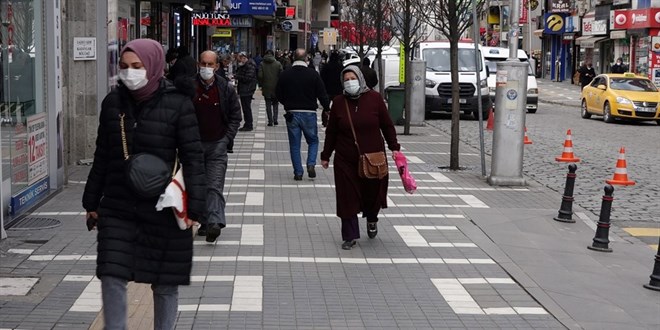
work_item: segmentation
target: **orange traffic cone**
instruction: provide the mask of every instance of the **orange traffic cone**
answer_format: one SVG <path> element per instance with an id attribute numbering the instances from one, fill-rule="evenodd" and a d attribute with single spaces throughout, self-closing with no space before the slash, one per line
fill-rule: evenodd
<path id="1" fill-rule="evenodd" d="M 634 181 L 628 179 L 627 172 L 627 167 L 625 157 L 625 148 L 621 146 L 620 150 L 619 157 L 617 161 L 615 172 L 613 178 L 610 180 L 606 180 L 606 183 L 613 185 L 625 185 L 623 186 L 631 185 L 635 185 Z"/>
<path id="2" fill-rule="evenodd" d="M 486 130 L 488 130 L 492 131 L 494 127 L 494 114 L 493 109 L 494 108 L 490 107 L 488 116 Z"/>
<path id="3" fill-rule="evenodd" d="M 527 134 L 527 128 L 525 127 L 524 133 L 525 131 L 524 138 L 524 144 L 533 144 L 533 143 L 529 138 Z"/>
<path id="4" fill-rule="evenodd" d="M 559 157 L 555 157 L 556 161 L 563 162 L 578 162 L 581 160 L 580 159 L 574 156 L 573 151 L 572 139 L 571 135 L 571 131 L 570 128 L 567 132 L 566 138 L 564 144 L 564 148 L 561 156 Z"/>

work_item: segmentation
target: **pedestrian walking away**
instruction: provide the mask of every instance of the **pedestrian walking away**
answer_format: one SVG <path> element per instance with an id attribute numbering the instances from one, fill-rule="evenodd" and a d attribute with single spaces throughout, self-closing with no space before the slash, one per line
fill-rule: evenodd
<path id="1" fill-rule="evenodd" d="M 275 92 L 279 76 L 283 70 L 281 63 L 276 60 L 272 51 L 273 50 L 267 50 L 262 63 L 261 68 L 258 73 L 258 77 L 259 83 L 262 89 L 262 94 L 265 100 L 266 108 L 266 112 L 268 119 L 268 126 L 278 125 L 278 101 L 276 97 Z"/>
<path id="2" fill-rule="evenodd" d="M 378 231 L 377 226 L 379 210 L 387 207 L 387 193 L 389 176 L 387 175 L 381 179 L 366 179 L 358 176 L 359 152 L 366 153 L 385 151 L 384 141 L 395 157 L 400 149 L 397 139 L 396 131 L 383 100 L 380 94 L 368 88 L 359 67 L 350 64 L 342 73 L 344 84 L 344 94 L 336 97 L 331 109 L 330 117 L 326 132 L 324 147 L 320 157 L 322 167 L 327 170 L 331 154 L 335 152 L 333 165 L 336 191 L 336 207 L 337 215 L 341 220 L 342 248 L 349 251 L 360 237 L 358 213 L 362 212 L 362 217 L 367 219 L 367 232 L 369 238 L 375 238 Z"/>
<path id="3" fill-rule="evenodd" d="M 189 285 L 193 252 L 192 229 L 181 230 L 171 210 L 156 211 L 157 197 L 143 197 L 130 187 L 125 173 L 127 149 L 132 156 L 143 152 L 159 158 L 172 169 L 177 157 L 182 165 L 188 201 L 187 215 L 192 220 L 202 220 L 205 209 L 206 188 L 203 161 L 204 156 L 191 94 L 185 94 L 170 81 L 164 78 L 165 56 L 161 45 L 152 39 L 137 39 L 127 43 L 120 53 L 119 85 L 106 96 L 102 103 L 93 164 L 89 173 L 82 198 L 83 208 L 87 211 L 88 227 L 98 229 L 97 241 L 96 275 L 101 281 L 101 286 L 105 329 L 127 329 L 127 281 L 150 283 L 153 292 L 155 329 L 173 329 L 178 313 L 178 285 Z"/>
<path id="4" fill-rule="evenodd" d="M 591 62 L 586 62 L 579 70 L 581 87 L 583 88 L 591 83 L 592 79 L 594 78 L 596 74 Z"/>
<path id="5" fill-rule="evenodd" d="M 200 135 L 204 152 L 204 160 L 207 188 L 206 210 L 203 223 L 198 230 L 198 235 L 206 236 L 206 242 L 214 242 L 221 233 L 221 229 L 226 226 L 225 210 L 226 202 L 223 193 L 228 162 L 228 145 L 234 140 L 241 122 L 241 109 L 235 89 L 223 78 L 218 73 L 220 67 L 219 58 L 214 51 L 208 50 L 199 55 L 199 73 L 196 80 L 196 91 L 193 101 L 199 125 Z"/>
<path id="6" fill-rule="evenodd" d="M 323 66 L 320 74 L 328 95 L 331 102 L 334 102 L 335 97 L 343 92 L 343 89 L 341 75 L 343 68 L 338 52 L 332 51 L 330 55 L 328 63 Z M 327 123 L 329 112 L 324 112 L 322 119 L 323 126 L 327 126 Z"/>
<path id="7" fill-rule="evenodd" d="M 293 66 L 281 74 L 277 84 L 276 93 L 277 99 L 284 105 L 291 159 L 294 170 L 294 180 L 298 181 L 302 180 L 304 171 L 302 165 L 300 148 L 302 135 L 304 135 L 308 145 L 307 170 L 309 178 L 316 178 L 315 168 L 319 142 L 318 137 L 317 115 L 318 99 L 324 112 L 329 111 L 329 100 L 323 83 L 318 73 L 313 69 L 307 67 L 306 59 L 307 55 L 305 49 L 295 49 Z"/>
<path id="8" fill-rule="evenodd" d="M 370 89 L 374 89 L 375 87 L 378 83 L 378 76 L 375 70 L 370 67 L 371 62 L 370 62 L 369 58 L 365 57 L 362 62 L 360 69 L 365 79 L 366 84 Z"/>
<path id="9" fill-rule="evenodd" d="M 253 131 L 253 117 L 251 105 L 256 88 L 257 82 L 257 70 L 255 62 L 251 59 L 250 60 L 245 52 L 240 52 L 238 58 L 238 67 L 234 74 L 234 78 L 238 84 L 238 93 L 240 98 L 240 102 L 242 107 L 244 124 L 242 128 L 238 131 Z"/>
<path id="10" fill-rule="evenodd" d="M 177 79 L 186 78 L 192 79 L 197 73 L 197 67 L 196 62 L 190 54 L 188 48 L 185 46 L 179 46 L 176 51 L 177 57 L 173 64 L 168 73 L 168 79 L 173 81 Z"/>

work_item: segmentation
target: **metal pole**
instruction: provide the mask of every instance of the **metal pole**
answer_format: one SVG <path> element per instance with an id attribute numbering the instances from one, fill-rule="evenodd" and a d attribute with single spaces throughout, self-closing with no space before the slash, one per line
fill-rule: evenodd
<path id="1" fill-rule="evenodd" d="M 519 42 L 518 36 L 519 30 L 519 26 L 520 0 L 511 0 L 510 4 L 509 27 L 508 31 L 509 53 L 509 59 L 517 59 L 518 42 Z"/>
<path id="2" fill-rule="evenodd" d="M 527 14 L 528 34 L 528 51 L 529 55 L 527 56 L 531 57 L 532 55 L 532 25 L 531 8 L 530 1 L 528 0 L 526 1 L 527 5 L 527 10 L 528 16 Z"/>
<path id="3" fill-rule="evenodd" d="M 482 176 L 485 177 L 486 175 L 485 150 L 484 143 L 484 134 L 482 104 L 482 98 L 480 84 L 481 79 L 480 75 L 480 71 L 478 67 L 481 62 L 479 59 L 479 49 L 478 40 L 480 40 L 479 35 L 479 24 L 477 14 L 477 0 L 472 0 L 472 7 L 474 43 L 474 49 L 475 47 L 474 56 L 475 66 L 477 67 L 476 72 L 477 89 L 478 96 L 477 100 L 478 106 L 479 134 L 480 154 Z"/>

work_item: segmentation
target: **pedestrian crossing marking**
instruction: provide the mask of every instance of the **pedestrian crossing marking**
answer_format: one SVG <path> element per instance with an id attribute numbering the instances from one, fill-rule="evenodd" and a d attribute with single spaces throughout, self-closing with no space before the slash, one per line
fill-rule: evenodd
<path id="1" fill-rule="evenodd" d="M 395 225 L 394 228 L 408 247 L 477 247 L 476 244 L 468 242 L 457 243 L 445 242 L 429 242 L 421 235 L 420 230 L 450 230 L 455 231 L 459 229 L 455 226 L 417 226 Z"/>
<path id="2" fill-rule="evenodd" d="M 39 278 L 29 277 L 0 277 L 0 296 L 23 296 L 27 295 L 32 288 L 39 280 Z"/>
<path id="3" fill-rule="evenodd" d="M 507 284 L 518 285 L 510 278 L 431 278 L 432 282 L 448 304 L 456 314 L 489 315 L 512 315 L 521 314 L 544 315 L 548 313 L 543 307 L 516 307 L 512 306 L 508 307 L 483 308 L 477 303 L 466 289 L 464 285 L 481 284 Z"/>

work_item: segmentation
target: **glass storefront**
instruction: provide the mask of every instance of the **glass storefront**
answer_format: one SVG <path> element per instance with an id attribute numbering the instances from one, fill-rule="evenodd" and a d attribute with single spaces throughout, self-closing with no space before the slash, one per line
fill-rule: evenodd
<path id="1" fill-rule="evenodd" d="M 44 52 L 42 41 L 37 32 L 41 30 L 42 1 L 28 0 L 17 1 L 0 0 L 0 18 L 2 22 L 0 29 L 0 68 L 2 77 L 0 91 L 1 146 L 2 164 L 2 183 L 1 198 L 7 203 L 10 195 L 9 214 L 13 216 L 19 206 L 26 206 L 39 195 L 47 192 L 48 188 L 47 178 L 49 173 L 48 158 L 48 120 L 44 105 L 42 87 L 43 77 L 37 76 L 42 74 L 37 65 Z M 2 211 L 7 210 L 7 204 Z M 42 187 L 35 190 L 35 186 Z"/>

